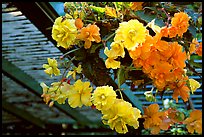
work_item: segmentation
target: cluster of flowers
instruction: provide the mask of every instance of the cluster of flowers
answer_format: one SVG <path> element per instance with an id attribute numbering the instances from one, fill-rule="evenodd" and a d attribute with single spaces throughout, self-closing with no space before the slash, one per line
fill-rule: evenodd
<path id="1" fill-rule="evenodd" d="M 83 27 L 83 23 L 81 19 L 80 18 L 74 19 L 69 18 L 60 16 L 55 20 L 52 31 L 52 38 L 57 41 L 57 46 L 60 46 L 66 49 L 68 49 L 72 47 L 74 45 L 78 45 L 76 44 L 80 42 L 78 41 L 85 41 L 84 48 L 87 49 L 91 47 L 91 42 L 97 42 L 97 43 L 101 42 L 101 39 L 99 31 L 100 30 L 97 26 L 93 24 L 89 24 L 85 27 Z"/>
<path id="2" fill-rule="evenodd" d="M 128 130 L 126 124 L 130 125 L 128 126 L 133 126 L 136 130 L 139 126 L 138 118 L 140 118 L 141 117 L 140 110 L 134 107 L 128 102 L 122 99 L 117 99 L 116 96 L 116 91 L 114 91 L 112 86 L 100 86 L 95 89 L 92 94 L 93 87 L 92 89 L 90 82 L 86 81 L 87 82 L 83 82 L 79 78 L 74 84 L 70 84 L 70 81 L 65 78 L 60 81 L 62 82 L 55 82 L 51 84 L 51 87 L 49 87 L 44 83 L 43 82 L 40 84 L 43 89 L 43 93 L 42 95 L 43 99 L 50 107 L 53 106 L 55 100 L 56 101 L 60 104 L 65 104 L 66 99 L 68 100 L 68 104 L 73 108 L 85 106 L 95 106 L 103 115 L 102 117 L 103 123 L 109 125 L 112 130 L 114 130 L 114 129 L 119 133 L 124 133 L 128 132 Z M 51 62 L 51 64 L 44 64 L 44 66 L 51 66 L 47 69 L 51 70 L 48 72 L 46 68 L 45 72 L 50 75 L 56 71 L 52 71 L 52 66 L 56 66 L 57 64 L 56 60 L 52 59 L 48 59 L 49 63 Z M 74 69 L 73 71 L 69 71 L 67 76 L 73 75 L 72 76 L 75 80 L 76 78 L 76 72 L 81 74 L 81 67 L 79 64 L 78 68 Z M 54 70 L 57 68 L 53 68 Z"/>
<path id="3" fill-rule="evenodd" d="M 136 68 L 141 68 L 145 74 L 153 80 L 153 84 L 157 87 L 158 91 L 166 90 L 169 88 L 174 91 L 173 93 L 173 97 L 178 103 L 178 96 L 181 96 L 185 103 L 189 97 L 189 91 L 194 91 L 201 86 L 197 81 L 188 78 L 185 73 L 185 61 L 190 58 L 190 54 L 195 53 L 202 57 L 202 42 L 200 43 L 195 39 L 193 39 L 188 52 L 183 51 L 182 46 L 177 42 L 168 42 L 162 39 L 162 37 L 174 38 L 175 37 L 182 37 L 187 30 L 189 26 L 188 22 L 189 18 L 187 14 L 183 12 L 180 12 L 175 14 L 171 21 L 171 25 L 160 28 L 160 27 L 154 24 L 154 20 L 149 23 L 145 26 L 136 19 L 132 19 L 126 22 L 120 23 L 115 35 L 114 40 L 110 46 L 112 48 L 105 47 L 104 52 L 107 57 L 105 62 L 106 68 L 116 69 L 121 67 L 120 58 L 125 58 L 125 49 L 127 50 Z M 67 99 L 69 105 L 73 108 L 85 106 L 93 106 L 102 113 L 102 122 L 107 125 L 109 125 L 111 129 L 124 134 L 128 132 L 127 126 L 133 126 L 136 130 L 139 126 L 138 118 L 144 118 L 145 120 L 143 124 L 145 129 L 151 129 L 151 134 L 158 134 L 162 128 L 162 130 L 168 130 L 169 126 L 182 121 L 187 124 L 187 128 L 190 133 L 194 133 L 194 129 L 198 134 L 202 133 L 202 112 L 198 110 L 193 110 L 190 115 L 190 117 L 184 120 L 184 116 L 174 109 L 170 109 L 163 111 L 159 111 L 159 104 L 152 104 L 148 107 L 144 109 L 144 115 L 142 115 L 140 110 L 132 106 L 132 104 L 122 99 L 118 99 L 115 91 L 111 85 L 99 86 L 94 89 L 88 81 L 84 82 L 80 79 L 76 80 L 76 73 L 81 73 L 82 71 L 81 65 L 68 72 L 67 77 L 62 79 L 61 81 L 52 83 L 50 87 L 43 82 L 40 84 L 43 90 L 42 98 L 51 108 L 56 100 L 60 104 L 65 104 Z M 52 38 L 57 41 L 57 45 L 67 49 L 71 48 L 74 44 L 80 46 L 80 42 L 84 41 L 83 45 L 85 49 L 89 49 L 94 41 L 97 43 L 101 42 L 100 29 L 96 24 L 88 24 L 85 28 L 81 19 L 68 16 L 66 17 L 59 17 L 55 20 L 52 31 Z M 56 60 L 48 58 L 48 64 L 43 64 L 44 72 L 52 77 L 53 73 L 56 76 L 60 75 L 60 71 Z M 130 6 L 131 10 L 137 10 L 142 8 L 142 3 L 132 2 Z M 115 10 L 106 6 L 106 14 L 113 17 L 117 17 Z M 155 33 L 155 36 L 150 35 L 149 32 L 148 27 L 152 29 Z M 72 85 L 68 77 L 72 76 L 75 81 Z M 186 85 L 188 80 L 190 87 Z M 179 115 L 183 118 L 178 118 Z"/>
<path id="4" fill-rule="evenodd" d="M 137 20 L 130 20 L 127 22 L 122 22 L 116 32 L 113 43 L 110 44 L 111 48 L 109 51 L 106 47 L 104 51 L 108 58 L 105 63 L 107 68 L 115 69 L 120 68 L 120 61 L 115 60 L 119 56 L 123 58 L 125 55 L 124 47 L 128 50 L 130 56 L 133 60 L 133 63 L 136 68 L 142 68 L 143 72 L 147 74 L 147 76 L 152 79 L 154 84 L 160 92 L 169 88 L 174 91 L 173 93 L 173 97 L 178 103 L 178 96 L 180 95 L 182 99 L 186 102 L 189 97 L 189 92 L 190 90 L 187 85 L 188 76 L 185 75 L 184 67 L 186 66 L 185 62 L 187 58 L 186 52 L 182 50 L 182 46 L 176 42 L 168 42 L 160 38 L 164 37 L 168 37 L 170 38 L 178 36 L 182 37 L 183 33 L 186 32 L 189 25 L 188 23 L 189 19 L 187 14 L 183 12 L 175 13 L 175 15 L 172 19 L 170 28 L 165 26 L 161 28 L 154 24 L 154 20 L 148 24 L 145 28 L 142 23 Z M 148 31 L 147 27 L 149 27 L 156 33 L 155 36 L 151 36 Z M 201 47 L 202 49 L 202 42 L 201 46 L 195 51 L 199 53 Z M 195 41 L 191 46 L 195 46 Z"/>
<path id="5" fill-rule="evenodd" d="M 145 120 L 143 124 L 145 129 L 149 129 L 151 130 L 151 134 L 158 134 L 162 128 L 162 130 L 168 130 L 170 127 L 171 126 L 176 123 L 185 124 L 187 128 L 189 133 L 194 133 L 194 131 L 195 131 L 200 134 L 202 134 L 202 111 L 198 110 L 194 110 L 190 113 L 190 117 L 189 117 L 185 119 L 185 117 L 183 113 L 173 108 L 169 108 L 169 109 L 163 111 L 159 111 L 159 105 L 157 104 L 152 104 L 146 108 L 144 108 L 144 113 L 143 117 Z"/>

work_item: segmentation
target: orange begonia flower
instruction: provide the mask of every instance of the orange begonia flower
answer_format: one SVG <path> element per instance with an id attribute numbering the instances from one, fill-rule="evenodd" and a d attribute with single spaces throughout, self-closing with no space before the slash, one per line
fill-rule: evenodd
<path id="1" fill-rule="evenodd" d="M 182 38 L 183 33 L 185 33 L 187 31 L 189 24 L 188 22 L 190 19 L 187 14 L 183 12 L 178 12 L 180 13 L 175 13 L 173 18 L 172 19 L 171 23 L 173 27 L 179 28 L 177 29 L 177 33 L 179 37 L 180 35 Z"/>
<path id="2" fill-rule="evenodd" d="M 178 102 L 178 96 L 180 95 L 184 102 L 188 101 L 189 96 L 188 92 L 191 90 L 187 87 L 189 86 L 186 86 L 186 82 L 181 80 L 177 83 L 177 85 L 173 92 L 173 99 L 177 100 L 176 101 L 177 104 Z"/>
<path id="3" fill-rule="evenodd" d="M 85 49 L 87 49 L 91 47 L 91 42 L 95 42 L 94 41 L 98 43 L 101 42 L 101 39 L 99 31 L 100 29 L 100 28 L 96 26 L 98 25 L 93 25 L 90 24 L 86 27 L 84 27 L 81 29 L 81 33 L 76 37 L 79 39 L 85 41 L 85 46 L 84 44 Z"/>
<path id="4" fill-rule="evenodd" d="M 142 51 L 142 47 L 140 46 L 137 47 L 133 50 L 128 50 L 130 57 L 134 60 L 138 59 L 140 56 Z"/>
<path id="5" fill-rule="evenodd" d="M 143 66 L 144 65 L 144 61 L 142 59 L 138 58 L 139 59 L 133 60 L 133 65 L 134 63 L 135 68 L 139 68 Z"/>
<path id="6" fill-rule="evenodd" d="M 202 56 L 202 42 L 198 45 L 200 46 L 196 49 L 195 53 L 196 51 L 196 54 L 199 54 L 197 55 Z"/>
<path id="7" fill-rule="evenodd" d="M 159 105 L 157 104 L 152 104 L 146 108 L 142 108 L 144 109 L 144 113 L 143 118 L 146 120 L 143 123 L 145 129 L 147 129 L 151 128 L 151 133 L 154 134 L 158 134 L 160 130 L 160 124 L 162 123 L 162 119 L 161 118 L 164 114 L 163 112 L 159 112 Z"/>
<path id="8" fill-rule="evenodd" d="M 182 46 L 177 43 L 178 42 L 174 42 L 170 44 L 170 50 L 172 53 L 172 55 L 170 61 L 173 65 L 173 66 L 183 68 L 186 66 L 185 61 L 187 58 L 186 52 L 182 52 Z"/>
<path id="9" fill-rule="evenodd" d="M 188 129 L 188 132 L 193 133 L 194 133 L 195 130 L 197 133 L 202 134 L 202 111 L 198 110 L 194 110 L 190 113 L 190 117 L 189 117 L 184 120 L 184 124 L 186 124 L 186 128 Z"/>
<path id="10" fill-rule="evenodd" d="M 156 48 L 160 51 L 164 51 L 168 49 L 169 49 L 169 45 L 168 42 L 167 42 L 163 40 L 159 40 L 155 45 Z"/>
<path id="11" fill-rule="evenodd" d="M 172 26 L 168 28 L 168 32 L 169 38 L 171 38 L 176 37 L 176 36 L 178 32 L 178 31 L 177 27 Z"/>
<path id="12" fill-rule="evenodd" d="M 141 44 L 140 43 L 138 47 L 134 47 L 136 48 L 133 50 L 128 50 L 130 57 L 134 60 L 140 57 L 141 58 L 144 60 L 148 58 L 150 56 L 151 52 L 150 53 L 151 47 L 151 45 L 153 40 L 151 36 L 149 35 L 147 35 L 146 38 L 145 42 Z"/>
<path id="13" fill-rule="evenodd" d="M 168 37 L 168 35 L 169 31 L 167 27 L 165 26 L 166 27 L 162 27 L 160 32 L 163 37 Z"/>
<path id="14" fill-rule="evenodd" d="M 130 8 L 135 11 L 140 10 L 142 10 L 142 4 L 145 2 L 131 2 L 130 4 Z"/>

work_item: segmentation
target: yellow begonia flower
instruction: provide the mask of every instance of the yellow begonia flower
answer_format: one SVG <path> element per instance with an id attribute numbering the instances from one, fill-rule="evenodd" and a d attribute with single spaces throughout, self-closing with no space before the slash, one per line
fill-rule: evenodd
<path id="1" fill-rule="evenodd" d="M 51 77 L 52 77 L 52 73 L 53 74 L 56 76 L 60 75 L 60 70 L 57 68 L 58 64 L 57 66 L 57 61 L 54 59 L 47 58 L 48 62 L 48 64 L 43 64 L 43 68 L 45 68 L 44 72 L 50 76 Z"/>
<path id="2" fill-rule="evenodd" d="M 198 43 L 197 38 L 193 38 L 192 43 L 190 45 L 189 51 L 191 55 L 194 51 L 195 53 L 196 47 L 196 45 L 199 45 L 199 41 Z"/>
<path id="3" fill-rule="evenodd" d="M 52 30 L 52 38 L 57 41 L 57 46 L 60 46 L 66 49 L 71 48 L 71 46 L 75 44 L 75 40 L 77 35 L 77 27 L 75 25 L 75 20 L 73 19 L 64 19 L 63 17 L 59 17 L 55 20 Z"/>
<path id="4" fill-rule="evenodd" d="M 106 15 L 110 16 L 111 17 L 117 18 L 117 16 L 115 8 L 109 7 L 106 5 L 105 7 L 105 11 Z"/>
<path id="5" fill-rule="evenodd" d="M 131 19 L 133 20 L 129 20 L 128 22 L 124 22 L 120 23 L 119 27 L 116 31 L 116 35 L 115 36 L 114 41 L 119 41 L 123 42 L 125 48 L 127 48 L 129 50 L 134 50 L 136 46 L 137 48 L 138 46 L 138 45 L 144 42 L 145 42 L 146 37 L 147 33 L 146 29 L 143 25 L 143 24 L 139 22 L 139 21 L 135 19 L 136 20 Z"/>
<path id="6" fill-rule="evenodd" d="M 142 117 L 141 116 L 141 111 L 139 109 L 135 108 L 134 109 L 130 103 L 125 101 L 121 99 L 116 99 L 113 106 L 110 109 L 106 110 L 102 110 L 102 114 L 103 114 L 102 118 L 102 122 L 105 124 L 109 125 L 112 130 L 116 129 L 116 132 L 125 134 L 126 132 L 127 134 L 128 130 L 126 124 L 130 125 L 128 126 L 133 126 L 136 130 L 139 126 L 138 118 Z"/>
<path id="7" fill-rule="evenodd" d="M 120 57 L 124 58 L 125 54 L 124 48 L 122 44 L 123 43 L 116 42 L 112 42 L 110 46 L 111 48 L 112 49 L 108 50 L 107 46 L 104 51 L 105 55 L 108 56 L 107 60 L 105 62 L 106 68 L 110 68 L 115 69 L 120 68 L 120 62 L 115 60 L 115 58 L 116 60 L 118 56 L 122 56 Z"/>
<path id="8" fill-rule="evenodd" d="M 65 100 L 68 98 L 68 94 L 72 86 L 73 85 L 70 85 L 66 82 L 61 82 L 63 83 L 59 83 L 61 84 L 57 86 L 56 84 L 56 88 L 58 88 L 58 89 L 55 95 L 54 100 L 58 102 L 60 104 L 65 104 Z"/>
<path id="9" fill-rule="evenodd" d="M 48 94 L 47 95 L 49 88 L 44 82 L 41 82 L 40 85 L 41 86 L 43 90 L 43 94 L 40 96 L 43 97 L 43 101 L 47 104 L 48 104 L 49 100 L 50 102 L 51 96 L 52 95 Z"/>
<path id="10" fill-rule="evenodd" d="M 97 87 L 92 95 L 92 99 L 93 103 L 96 107 L 96 109 L 100 110 L 104 109 L 102 110 L 106 110 L 110 108 L 114 104 L 116 97 L 116 95 L 115 91 L 114 91 L 112 86 L 100 86 L 102 87 Z"/>
<path id="11" fill-rule="evenodd" d="M 105 62 L 106 68 L 110 69 L 109 68 L 115 69 L 120 68 L 120 62 L 115 60 L 112 58 L 107 58 Z"/>
<path id="12" fill-rule="evenodd" d="M 116 42 L 112 42 L 110 46 L 111 48 L 110 52 L 112 52 L 108 54 L 107 56 L 109 57 L 110 55 L 109 54 L 114 54 L 111 56 L 122 56 L 120 57 L 124 58 L 125 54 L 124 48 L 122 44 L 123 43 Z"/>
<path id="13" fill-rule="evenodd" d="M 201 86 L 199 82 L 193 79 L 189 79 L 190 88 L 192 93 L 193 94 L 199 87 L 200 89 L 200 85 Z"/>
<path id="14" fill-rule="evenodd" d="M 79 67 L 73 69 L 73 71 L 69 71 L 66 77 L 68 78 L 71 74 L 72 75 L 75 81 L 76 77 L 76 73 L 81 73 L 82 71 L 81 65 L 77 66 Z"/>
<path id="15" fill-rule="evenodd" d="M 81 105 L 90 106 L 92 105 L 91 100 L 91 95 L 92 87 L 88 87 L 90 86 L 90 82 L 82 82 L 80 79 L 76 81 L 72 87 L 71 87 L 69 92 L 68 93 L 68 102 L 69 104 L 72 108 L 81 107 L 83 106 Z"/>
<path id="16" fill-rule="evenodd" d="M 49 87 L 43 82 L 41 82 L 40 85 L 43 89 L 43 92 L 45 95 L 48 91 Z"/>

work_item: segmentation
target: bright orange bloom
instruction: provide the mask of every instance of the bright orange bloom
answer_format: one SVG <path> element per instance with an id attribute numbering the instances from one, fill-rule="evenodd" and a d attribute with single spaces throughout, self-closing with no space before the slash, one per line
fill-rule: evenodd
<path id="1" fill-rule="evenodd" d="M 101 42 L 101 39 L 99 31 L 100 29 L 100 28 L 96 26 L 98 25 L 93 25 L 89 24 L 87 27 L 83 27 L 81 30 L 81 33 L 76 37 L 79 39 L 85 41 L 85 43 L 84 48 L 87 49 L 91 47 L 91 42 L 95 42 L 94 41 L 98 43 Z"/>
<path id="2" fill-rule="evenodd" d="M 139 68 L 143 66 L 144 65 L 144 61 L 142 59 L 138 58 L 139 59 L 133 60 L 133 65 L 134 63 L 135 68 Z"/>
<path id="3" fill-rule="evenodd" d="M 169 46 L 168 42 L 167 42 L 163 40 L 159 40 L 155 45 L 155 46 L 158 50 L 162 52 L 163 51 L 168 50 Z"/>
<path id="4" fill-rule="evenodd" d="M 184 120 L 184 124 L 186 124 L 186 128 L 188 129 L 188 132 L 193 133 L 194 133 L 195 130 L 198 134 L 202 134 L 202 111 L 198 110 L 194 110 L 190 113 L 190 117 L 189 117 Z"/>
<path id="5" fill-rule="evenodd" d="M 137 47 L 133 50 L 128 50 L 130 57 L 134 60 L 138 59 L 140 56 L 142 51 L 142 47 L 140 46 Z"/>
<path id="6" fill-rule="evenodd" d="M 178 28 L 173 26 L 172 26 L 168 28 L 168 32 L 169 38 L 171 38 L 176 37 L 176 36 L 178 33 Z"/>
<path id="7" fill-rule="evenodd" d="M 168 32 L 169 34 L 168 30 L 169 31 L 167 27 L 165 26 L 164 28 L 163 26 L 160 32 L 161 33 L 163 37 L 168 37 Z"/>
<path id="8" fill-rule="evenodd" d="M 177 32 L 178 36 L 182 37 L 183 33 L 185 33 L 187 30 L 189 26 L 189 23 L 188 22 L 190 19 L 187 14 L 183 12 L 178 12 L 180 13 L 175 13 L 173 18 L 172 19 L 171 23 L 173 27 L 176 27 L 177 28 Z"/>
<path id="9" fill-rule="evenodd" d="M 131 2 L 130 4 L 130 8 L 135 11 L 140 10 L 142 10 L 142 4 L 145 2 Z"/>
<path id="10" fill-rule="evenodd" d="M 76 25 L 77 29 L 81 29 L 83 27 L 83 23 L 81 19 L 79 18 L 78 17 L 75 21 L 75 27 Z"/>
<path id="11" fill-rule="evenodd" d="M 177 100 L 176 101 L 177 104 L 178 102 L 178 96 L 180 95 L 184 102 L 188 101 L 189 96 L 188 92 L 191 90 L 187 87 L 189 86 L 186 86 L 186 82 L 181 80 L 177 83 L 176 87 L 173 92 L 173 99 Z"/>
<path id="12" fill-rule="evenodd" d="M 187 58 L 186 52 L 182 52 L 182 46 L 177 43 L 178 42 L 174 42 L 170 44 L 170 47 L 169 52 L 173 53 L 172 54 L 170 59 L 170 63 L 174 65 L 172 66 L 175 66 L 175 68 L 180 67 L 180 68 L 184 68 L 186 66 L 185 61 Z"/>
<path id="13" fill-rule="evenodd" d="M 167 62 L 165 61 L 159 61 L 161 62 L 155 65 L 153 70 L 150 72 L 151 78 L 155 79 L 154 80 L 154 83 L 158 89 L 159 91 L 163 90 L 163 89 L 166 85 L 166 77 L 164 76 L 168 75 L 168 74 L 173 68 L 173 66 Z"/>
<path id="14" fill-rule="evenodd" d="M 152 104 L 146 108 L 142 108 L 144 109 L 144 113 L 143 118 L 146 120 L 143 123 L 145 129 L 147 129 L 151 128 L 151 134 L 158 134 L 160 130 L 160 124 L 162 123 L 162 119 L 161 118 L 164 114 L 163 112 L 159 112 L 159 105 L 157 104 Z"/>
<path id="15" fill-rule="evenodd" d="M 202 56 L 202 42 L 198 45 L 200 46 L 196 49 L 195 53 L 196 51 L 196 54 L 199 54 L 197 55 Z"/>
<path id="16" fill-rule="evenodd" d="M 135 60 L 140 57 L 141 58 L 144 60 L 148 58 L 150 56 L 151 52 L 150 53 L 151 48 L 151 44 L 153 40 L 153 38 L 149 35 L 147 35 L 146 38 L 145 42 L 141 44 L 140 43 L 138 47 L 134 47 L 136 48 L 133 50 L 128 50 L 130 57 L 134 60 Z"/>

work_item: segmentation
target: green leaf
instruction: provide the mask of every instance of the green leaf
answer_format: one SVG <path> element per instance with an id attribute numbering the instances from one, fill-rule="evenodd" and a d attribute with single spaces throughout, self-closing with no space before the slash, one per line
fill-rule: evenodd
<path id="1" fill-rule="evenodd" d="M 135 15 L 139 17 L 147 23 L 151 22 L 154 18 L 155 20 L 155 24 L 159 26 L 160 27 L 166 26 L 165 25 L 165 23 L 161 20 L 163 19 L 158 19 L 156 15 L 152 15 L 145 13 L 143 12 L 145 11 L 139 10 L 135 12 Z"/>
<path id="2" fill-rule="evenodd" d="M 195 54 L 191 55 L 190 59 L 191 57 L 191 60 L 202 60 L 202 57 L 197 55 L 198 54 Z"/>
<path id="3" fill-rule="evenodd" d="M 105 8 L 93 6 L 90 6 L 91 9 L 99 13 L 104 13 L 105 12 Z"/>
<path id="4" fill-rule="evenodd" d="M 96 49 L 97 49 L 102 46 L 102 44 L 98 44 L 96 45 L 92 45 L 90 49 L 90 53 L 95 53 Z"/>
<path id="5" fill-rule="evenodd" d="M 190 25 L 188 29 L 195 39 L 196 35 L 196 31 L 197 31 L 195 27 L 196 26 Z"/>
<path id="6" fill-rule="evenodd" d="M 199 17 L 198 20 L 198 22 L 201 26 L 202 24 L 202 17 Z"/>
<path id="7" fill-rule="evenodd" d="M 202 40 L 202 33 L 198 33 L 197 32 L 196 37 L 198 40 Z"/>
<path id="8" fill-rule="evenodd" d="M 202 68 L 202 64 L 194 62 L 195 61 L 191 60 L 188 62 L 195 67 L 198 68 Z"/>
<path id="9" fill-rule="evenodd" d="M 122 67 L 120 68 L 119 69 L 117 72 L 118 86 L 119 89 L 120 87 L 123 83 L 125 83 L 127 72 L 124 68 L 124 66 L 120 66 Z"/>

